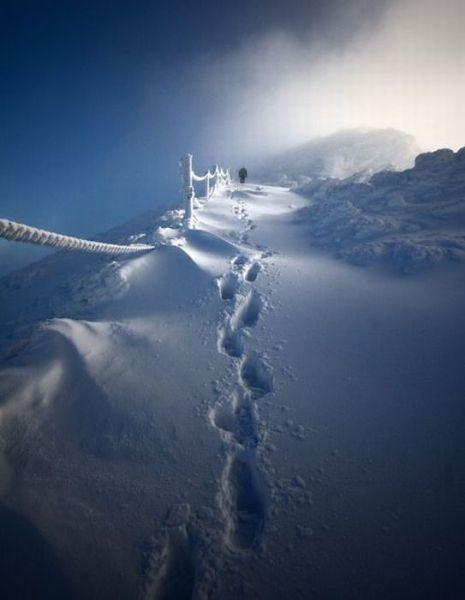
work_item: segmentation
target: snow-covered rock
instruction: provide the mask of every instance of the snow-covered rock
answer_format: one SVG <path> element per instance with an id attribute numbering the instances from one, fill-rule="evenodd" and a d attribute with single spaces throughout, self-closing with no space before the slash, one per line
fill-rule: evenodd
<path id="1" fill-rule="evenodd" d="M 341 131 L 328 136 L 315 139 L 305 144 L 268 158 L 256 165 L 251 165 L 250 170 L 253 176 L 278 185 L 303 185 L 312 179 L 321 177 L 344 178 L 356 175 L 358 180 L 365 180 L 374 173 L 385 169 L 396 170 L 412 167 L 419 149 L 413 137 L 405 133 L 392 129 L 373 130 L 355 129 Z"/>
<path id="2" fill-rule="evenodd" d="M 465 260 L 465 147 L 455 153 L 447 148 L 417 156 L 414 167 L 401 172 L 383 171 L 375 174 L 365 183 L 355 182 L 351 179 L 344 180 L 332 179 L 316 180 L 298 187 L 297 191 L 311 199 L 311 206 L 300 211 L 300 219 L 309 222 L 312 242 L 318 247 L 330 250 L 337 256 L 357 265 L 385 264 L 405 273 L 413 272 L 449 261 Z"/>

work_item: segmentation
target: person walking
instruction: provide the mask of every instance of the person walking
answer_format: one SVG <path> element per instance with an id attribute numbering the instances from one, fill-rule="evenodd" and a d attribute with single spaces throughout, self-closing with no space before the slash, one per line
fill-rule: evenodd
<path id="1" fill-rule="evenodd" d="M 241 184 L 245 183 L 245 181 L 248 175 L 247 171 L 245 167 L 241 167 L 243 168 L 240 168 L 238 173 L 240 181 Z"/>

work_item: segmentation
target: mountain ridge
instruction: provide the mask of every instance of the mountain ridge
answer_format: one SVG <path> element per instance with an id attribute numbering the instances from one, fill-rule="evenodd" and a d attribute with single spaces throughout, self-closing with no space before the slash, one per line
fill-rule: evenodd
<path id="1" fill-rule="evenodd" d="M 366 179 L 375 172 L 387 169 L 400 170 L 413 166 L 414 159 L 420 150 L 413 136 L 392 128 L 384 129 L 366 129 L 361 128 L 344 130 L 316 138 L 285 151 L 277 153 L 253 164 L 251 170 L 256 178 L 271 183 L 283 185 L 292 185 L 320 177 L 332 177 L 341 179 L 358 174 L 360 179 Z"/>

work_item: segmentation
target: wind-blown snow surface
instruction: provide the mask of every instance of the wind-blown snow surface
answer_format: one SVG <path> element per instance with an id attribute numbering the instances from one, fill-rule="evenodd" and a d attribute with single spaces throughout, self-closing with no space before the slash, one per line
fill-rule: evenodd
<path id="1" fill-rule="evenodd" d="M 433 273 L 416 279 L 388 278 L 317 255 L 309 249 L 307 225 L 295 219 L 307 200 L 285 188 L 249 186 L 226 188 L 196 211 L 197 229 L 186 233 L 179 228 L 181 213 L 175 211 L 158 220 L 128 226 L 126 237 L 159 243 L 158 249 L 143 256 L 117 262 L 83 256 L 59 254 L 2 281 L 0 298 L 3 320 L 0 421 L 2 525 L 8 524 L 10 550 L 2 555 L 2 595 L 95 598 L 324 598 L 463 597 L 464 468 L 464 284 L 458 271 Z"/>
<path id="2" fill-rule="evenodd" d="M 300 186 L 296 190 L 312 199 L 311 205 L 301 211 L 300 218 L 308 223 L 313 246 L 329 250 L 337 256 L 357 265 L 383 265 L 404 273 L 410 273 L 428 268 L 446 262 L 462 262 L 465 258 L 465 147 L 456 153 L 448 149 L 421 154 L 416 158 L 414 168 L 399 172 L 386 171 L 377 173 L 366 183 L 357 183 L 350 180 L 320 179 Z"/>

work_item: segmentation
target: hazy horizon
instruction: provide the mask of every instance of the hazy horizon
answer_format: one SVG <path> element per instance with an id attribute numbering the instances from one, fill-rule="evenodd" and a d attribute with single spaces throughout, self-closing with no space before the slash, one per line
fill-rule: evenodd
<path id="1" fill-rule="evenodd" d="M 340 44 L 331 44 L 326 32 L 312 33 L 305 37 L 277 31 L 246 42 L 238 49 L 205 68 L 211 73 L 210 85 L 223 77 L 223 89 L 233 89 L 215 115 L 215 128 L 222 132 L 223 144 L 221 148 L 225 155 L 237 155 L 246 150 L 252 154 L 301 143 L 311 138 L 354 127 L 394 128 L 413 135 L 422 149 L 427 150 L 446 147 L 456 150 L 465 144 L 465 122 L 460 116 L 460 105 L 465 93 L 465 85 L 462 75 L 465 69 L 465 43 L 461 30 L 465 17 L 465 4 L 459 0 L 394 0 L 385 4 L 375 15 L 353 10 L 358 19 L 358 28 Z M 209 143 L 209 134 L 205 133 L 205 146 Z M 362 6 L 358 3 L 349 6 Z"/>

